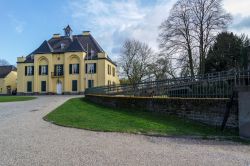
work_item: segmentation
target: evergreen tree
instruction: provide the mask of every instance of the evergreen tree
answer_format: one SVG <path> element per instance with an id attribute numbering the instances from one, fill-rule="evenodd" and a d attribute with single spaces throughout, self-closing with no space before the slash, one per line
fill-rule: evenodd
<path id="1" fill-rule="evenodd" d="M 223 32 L 217 35 L 214 45 L 209 49 L 208 55 L 206 59 L 205 68 L 206 73 L 223 71 L 238 68 L 242 68 L 247 66 L 247 51 L 249 43 L 249 38 L 244 35 L 238 36 L 232 33 L 227 32 Z"/>

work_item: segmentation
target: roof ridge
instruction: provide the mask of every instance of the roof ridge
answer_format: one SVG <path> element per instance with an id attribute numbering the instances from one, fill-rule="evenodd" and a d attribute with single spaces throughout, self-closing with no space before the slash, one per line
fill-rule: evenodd
<path id="1" fill-rule="evenodd" d="M 50 50 L 51 50 L 52 53 L 54 50 L 47 40 L 45 40 L 48 45 Z"/>
<path id="2" fill-rule="evenodd" d="M 33 52 L 33 54 L 46 53 L 52 53 L 53 51 L 53 49 L 47 40 L 43 40 L 45 41 Z"/>
<path id="3" fill-rule="evenodd" d="M 103 52 L 105 51 L 102 49 L 102 48 L 92 35 L 90 33 L 89 37 L 90 35 L 90 38 L 97 47 Z"/>
<path id="4" fill-rule="evenodd" d="M 82 49 L 86 52 L 85 48 L 83 46 L 79 40 L 78 37 L 75 37 L 77 41 L 80 45 Z"/>

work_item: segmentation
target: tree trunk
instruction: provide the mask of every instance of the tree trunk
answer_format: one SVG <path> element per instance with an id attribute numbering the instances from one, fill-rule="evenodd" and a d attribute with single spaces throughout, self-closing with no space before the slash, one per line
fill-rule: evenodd
<path id="1" fill-rule="evenodd" d="M 194 78 L 195 75 L 194 72 L 193 59 L 192 54 L 191 47 L 188 43 L 188 51 L 189 63 L 190 73 L 192 78 Z"/>
<path id="2" fill-rule="evenodd" d="M 200 62 L 200 69 L 199 74 L 203 75 L 204 74 L 205 64 L 205 60 L 204 55 L 205 57 L 204 50 L 204 36 L 203 29 L 203 25 L 201 22 L 200 27 L 200 33 L 199 42 L 199 46 Z"/>

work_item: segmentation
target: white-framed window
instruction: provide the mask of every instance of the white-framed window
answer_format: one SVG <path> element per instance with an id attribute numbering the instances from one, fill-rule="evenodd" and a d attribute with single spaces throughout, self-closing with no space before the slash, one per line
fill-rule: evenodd
<path id="1" fill-rule="evenodd" d="M 63 69 L 63 65 L 55 65 L 55 72 L 54 70 L 55 76 L 62 76 L 64 73 Z"/>
<path id="2" fill-rule="evenodd" d="M 26 72 L 25 70 L 26 74 L 27 75 L 29 76 L 34 74 L 34 66 L 26 66 L 26 70 L 25 68 Z"/>
<path id="3" fill-rule="evenodd" d="M 46 66 L 41 66 L 41 74 L 46 74 Z"/>
<path id="4" fill-rule="evenodd" d="M 39 69 L 40 71 L 39 70 L 40 74 L 41 75 L 47 75 L 48 73 L 48 66 L 46 65 L 41 65 Z"/>
<path id="5" fill-rule="evenodd" d="M 89 63 L 87 64 L 86 65 L 86 73 L 90 73 L 91 74 L 96 73 L 96 63 Z"/>
<path id="6" fill-rule="evenodd" d="M 94 64 L 88 64 L 88 73 L 94 73 Z"/>
<path id="7" fill-rule="evenodd" d="M 57 75 L 61 75 L 59 74 L 62 73 L 62 66 L 61 65 L 57 65 Z"/>
<path id="8" fill-rule="evenodd" d="M 70 64 L 70 74 L 79 74 L 79 64 Z"/>

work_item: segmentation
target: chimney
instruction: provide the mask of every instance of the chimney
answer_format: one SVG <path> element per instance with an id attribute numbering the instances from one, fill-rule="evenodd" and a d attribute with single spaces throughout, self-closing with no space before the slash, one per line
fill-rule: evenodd
<path id="1" fill-rule="evenodd" d="M 90 31 L 83 31 L 83 35 L 86 36 L 90 35 Z"/>
<path id="2" fill-rule="evenodd" d="M 17 57 L 17 62 L 21 63 L 25 61 L 26 59 L 26 57 L 24 56 L 20 56 L 22 57 Z"/>
<path id="3" fill-rule="evenodd" d="M 60 34 L 53 34 L 53 38 L 60 38 Z"/>

